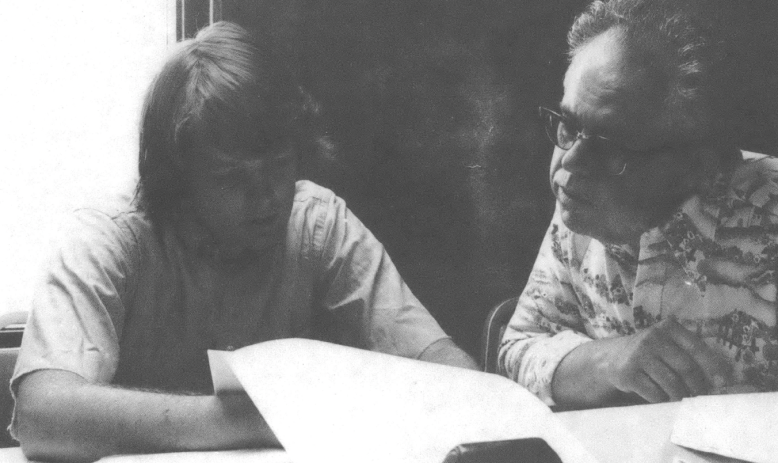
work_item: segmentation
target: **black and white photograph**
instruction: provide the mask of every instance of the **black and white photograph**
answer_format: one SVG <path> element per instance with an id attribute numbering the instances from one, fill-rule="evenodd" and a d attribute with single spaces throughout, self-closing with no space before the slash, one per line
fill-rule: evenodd
<path id="1" fill-rule="evenodd" d="M 46 0 L 3 2 L 0 36 L 6 45 L 3 72 L 2 234 L 0 240 L 0 462 L 215 463 L 778 463 L 778 108 L 778 3 L 773 0 L 320 0 Z"/>

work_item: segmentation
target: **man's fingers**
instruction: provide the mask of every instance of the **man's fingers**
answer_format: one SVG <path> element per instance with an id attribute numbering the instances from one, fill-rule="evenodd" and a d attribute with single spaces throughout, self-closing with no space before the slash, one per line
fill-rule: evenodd
<path id="1" fill-rule="evenodd" d="M 700 368 L 705 376 L 710 388 L 722 383 L 729 383 L 731 380 L 731 367 L 724 357 L 714 351 L 700 338 L 690 331 L 686 329 L 675 320 L 669 320 L 667 324 L 661 328 L 664 335 L 668 335 L 675 344 L 689 355 Z"/>
<path id="2" fill-rule="evenodd" d="M 667 365 L 662 359 L 654 357 L 644 360 L 643 365 L 644 373 L 659 387 L 669 400 L 674 401 L 680 400 L 691 395 L 690 391 L 687 387 L 685 382 L 680 374 Z"/>
<path id="3" fill-rule="evenodd" d="M 695 396 L 708 393 L 712 389 L 713 385 L 703 368 L 692 355 L 680 347 L 672 340 L 668 338 L 667 342 L 660 345 L 655 352 L 658 358 L 683 381 L 686 390 L 689 396 Z"/>
<path id="4" fill-rule="evenodd" d="M 668 397 L 662 390 L 645 372 L 642 371 L 635 374 L 633 387 L 633 391 L 648 402 L 651 403 L 659 403 L 668 401 Z"/>
<path id="5" fill-rule="evenodd" d="M 629 341 L 613 352 L 614 358 L 611 381 L 617 389 L 624 391 L 632 391 L 652 403 L 670 400 L 676 401 L 686 397 L 701 395 L 709 393 L 730 380 L 731 368 L 727 360 L 692 332 L 686 329 L 674 319 L 666 319 L 641 333 L 630 337 Z"/>

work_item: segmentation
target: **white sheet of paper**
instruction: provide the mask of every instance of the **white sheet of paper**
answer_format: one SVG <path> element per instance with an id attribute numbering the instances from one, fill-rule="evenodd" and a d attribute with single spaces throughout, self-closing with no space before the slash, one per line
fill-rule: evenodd
<path id="1" fill-rule="evenodd" d="M 587 463 L 596 461 L 558 421 L 547 407 L 533 395 L 508 379 L 495 375 L 418 361 L 311 340 L 285 339 L 248 346 L 236 351 L 211 354 L 214 384 L 230 384 L 217 376 L 225 371 L 222 362 L 226 364 L 251 398 L 295 463 L 337 462 L 342 463 L 394 463 L 399 462 L 440 463 L 451 449 L 461 443 L 533 437 L 543 437 L 565 462 Z"/>
<path id="2" fill-rule="evenodd" d="M 244 391 L 243 387 L 235 376 L 225 357 L 232 352 L 226 351 L 208 350 L 207 352 L 214 390 L 216 394 L 220 394 Z"/>
<path id="3" fill-rule="evenodd" d="M 99 460 L 100 463 L 293 463 L 288 454 L 282 450 L 276 449 L 247 449 L 243 450 L 234 450 L 199 452 L 181 452 L 154 454 L 132 455 L 118 455 L 106 457 Z"/>
<path id="4" fill-rule="evenodd" d="M 703 396 L 683 400 L 673 427 L 671 442 L 685 447 L 757 463 L 774 463 L 778 461 L 778 393 L 742 394 Z"/>

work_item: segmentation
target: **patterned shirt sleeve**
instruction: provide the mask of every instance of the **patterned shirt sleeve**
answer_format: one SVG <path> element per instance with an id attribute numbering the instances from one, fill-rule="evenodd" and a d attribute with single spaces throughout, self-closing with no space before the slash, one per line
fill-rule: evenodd
<path id="1" fill-rule="evenodd" d="M 418 358 L 428 346 L 437 341 L 448 337 L 431 315 L 414 295 L 401 277 L 383 246 L 347 207 L 342 199 L 332 195 L 329 201 L 324 204 L 324 213 L 319 215 L 319 221 L 314 239 L 317 243 L 314 247 L 320 249 L 320 302 L 334 321 L 331 336 L 336 342 L 370 350 L 411 358 Z"/>
<path id="2" fill-rule="evenodd" d="M 571 232 L 564 227 L 559 216 L 555 214 L 541 247 L 527 284 L 503 336 L 499 354 L 499 366 L 502 373 L 526 387 L 549 405 L 554 405 L 551 389 L 551 383 L 555 370 L 563 358 L 572 350 L 583 343 L 592 340 L 584 332 L 579 300 L 574 289 L 571 275 L 577 271 L 576 258 L 572 250 L 572 241 L 569 237 Z"/>

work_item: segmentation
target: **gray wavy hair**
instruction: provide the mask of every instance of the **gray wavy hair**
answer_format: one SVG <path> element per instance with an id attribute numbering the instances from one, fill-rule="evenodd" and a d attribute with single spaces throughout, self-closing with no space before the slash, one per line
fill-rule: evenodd
<path id="1" fill-rule="evenodd" d="M 690 118 L 698 125 L 702 123 L 711 133 L 720 133 L 727 130 L 732 105 L 735 100 L 733 38 L 734 31 L 728 26 L 729 10 L 734 2 L 714 0 L 596 0 L 578 17 L 568 34 L 569 54 L 571 58 L 592 39 L 608 31 L 618 30 L 618 37 L 632 51 L 640 54 L 658 67 L 666 79 L 667 85 L 666 103 L 679 117 Z"/>

